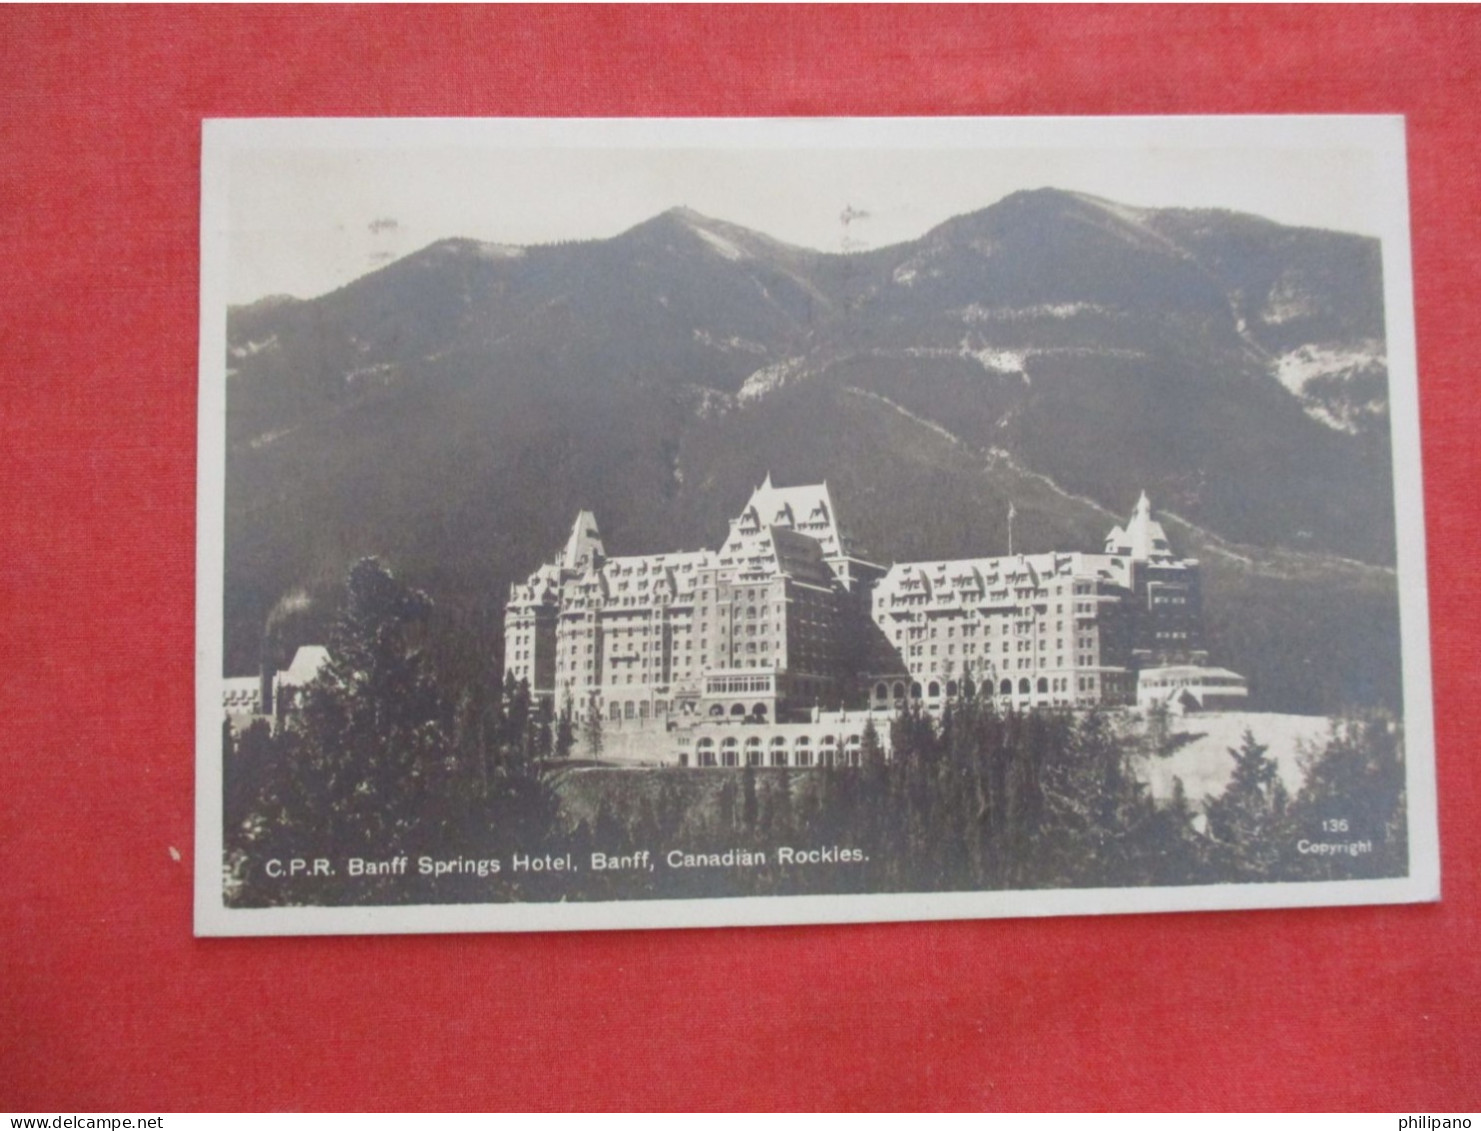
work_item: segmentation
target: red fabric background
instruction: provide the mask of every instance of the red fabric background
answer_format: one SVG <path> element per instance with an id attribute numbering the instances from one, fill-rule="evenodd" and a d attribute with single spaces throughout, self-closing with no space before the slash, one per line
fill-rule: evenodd
<path id="1" fill-rule="evenodd" d="M 1481 13 L 1463 9 L 1328 8 L 274 9 L 55 9 L 0 12 L 0 211 L 6 261 L 0 283 L 0 726 L 5 774 L 0 796 L 0 1107 L 40 1110 L 698 1106 L 1109 1108 L 1326 1107 L 1412 1111 L 1481 1107 L 1481 972 L 1478 968 L 1478 606 L 1473 589 L 1481 530 L 1474 475 L 1481 402 L 1473 393 L 1481 307 L 1477 108 Z M 1430 906 L 1019 921 L 607 934 L 199 941 L 191 937 L 193 619 L 199 120 L 212 115 L 656 115 L 1145 114 L 1217 112 L 1400 112 L 1408 114 L 1437 696 L 1444 902 Z"/>

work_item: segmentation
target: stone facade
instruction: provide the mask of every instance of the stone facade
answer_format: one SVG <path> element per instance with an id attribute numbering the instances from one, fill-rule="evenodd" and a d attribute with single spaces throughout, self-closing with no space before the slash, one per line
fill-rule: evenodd
<path id="1" fill-rule="evenodd" d="M 812 722 L 820 703 L 863 708 L 884 717 L 913 701 L 933 713 L 956 697 L 990 696 L 1003 708 L 1134 705 L 1140 670 L 1178 665 L 1196 670 L 1204 663 L 1199 562 L 1176 557 L 1144 493 L 1127 523 L 1110 530 L 1101 553 L 1074 551 L 876 566 L 856 556 L 840 524 L 827 484 L 776 488 L 768 476 L 735 520 L 721 549 L 632 557 L 607 557 L 593 514 L 581 511 L 561 554 L 512 587 L 506 611 L 506 672 L 528 682 L 534 699 L 581 720 L 591 709 L 624 730 L 667 733 L 725 722 L 754 726 Z M 736 735 L 769 753 L 777 733 Z M 699 747 L 663 741 L 695 765 Z"/>
<path id="2" fill-rule="evenodd" d="M 863 765 L 868 728 L 872 723 L 881 756 L 890 758 L 893 712 L 843 711 L 814 711 L 810 721 L 739 726 L 723 723 L 701 723 L 673 734 L 662 746 L 662 760 L 668 763 L 699 768 L 748 766 L 798 768 Z"/>
<path id="3" fill-rule="evenodd" d="M 870 695 L 872 707 L 897 706 L 916 699 L 933 712 L 957 696 L 991 695 L 1004 708 L 1130 705 L 1137 700 L 1137 672 L 1143 667 L 1204 662 L 1199 562 L 1175 556 L 1143 493 L 1128 523 L 1109 532 L 1102 553 L 1062 552 L 894 565 L 872 592 L 872 617 L 887 639 L 895 665 L 873 673 Z"/>
<path id="4" fill-rule="evenodd" d="M 769 479 L 755 490 L 720 549 L 629 557 L 607 557 L 594 515 L 581 511 L 560 556 L 511 588 L 506 614 L 506 672 L 528 682 L 534 699 L 578 719 L 595 709 L 608 721 L 731 719 L 772 722 L 803 717 L 816 703 L 837 698 L 848 682 L 860 625 L 867 622 L 867 591 L 883 570 L 854 556 L 839 525 L 827 484 L 777 489 Z"/>

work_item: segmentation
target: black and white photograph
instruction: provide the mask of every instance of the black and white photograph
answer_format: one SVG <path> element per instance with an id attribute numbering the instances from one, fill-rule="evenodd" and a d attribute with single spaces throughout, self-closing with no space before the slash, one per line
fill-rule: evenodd
<path id="1" fill-rule="evenodd" d="M 1404 124 L 1392 116 L 1174 119 L 612 120 L 214 120 L 203 137 L 196 932 L 213 935 L 718 926 L 1417 902 L 1440 897 Z"/>

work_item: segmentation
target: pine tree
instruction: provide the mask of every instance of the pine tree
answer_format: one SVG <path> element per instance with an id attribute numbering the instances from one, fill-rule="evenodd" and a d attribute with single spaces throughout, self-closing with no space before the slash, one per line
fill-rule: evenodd
<path id="1" fill-rule="evenodd" d="M 1268 755 L 1268 747 L 1257 742 L 1251 730 L 1246 729 L 1240 748 L 1228 750 L 1236 765 L 1229 783 L 1222 795 L 1205 803 L 1209 834 L 1215 846 L 1213 861 L 1225 882 L 1242 879 L 1265 880 L 1281 878 L 1279 865 L 1287 842 L 1286 810 L 1289 799 L 1275 763 Z"/>
<path id="2" fill-rule="evenodd" d="M 734 829 L 736 821 L 736 808 L 737 794 L 735 782 L 732 777 L 727 777 L 723 783 L 716 799 L 716 810 L 718 825 L 722 835 L 728 835 Z"/>
<path id="3" fill-rule="evenodd" d="M 554 757 L 561 759 L 569 758 L 575 742 L 575 736 L 570 706 L 566 705 L 561 711 L 555 732 L 554 747 Z"/>
<path id="4" fill-rule="evenodd" d="M 1320 857 L 1296 854 L 1290 862 L 1299 873 L 1317 878 L 1371 877 L 1401 875 L 1407 871 L 1407 834 L 1402 733 L 1395 719 L 1382 714 L 1367 718 L 1334 723 L 1324 746 L 1307 757 L 1305 782 L 1288 812 L 1294 835 L 1322 842 L 1369 842 L 1372 850 L 1357 856 Z"/>
<path id="5" fill-rule="evenodd" d="M 554 736 L 551 720 L 551 707 L 548 700 L 541 700 L 534 712 L 526 743 L 527 757 L 531 761 L 544 759 L 550 756 L 553 748 Z"/>
<path id="6" fill-rule="evenodd" d="M 593 695 L 589 700 L 583 725 L 583 740 L 588 758 L 598 761 L 601 757 L 603 750 L 603 726 L 597 698 Z"/>
<path id="7" fill-rule="evenodd" d="M 873 719 L 868 718 L 861 735 L 861 759 L 864 765 L 882 765 L 885 761 L 885 752 Z"/>
<path id="8" fill-rule="evenodd" d="M 1143 852 L 1148 883 L 1185 885 L 1209 882 L 1207 868 L 1209 842 L 1195 828 L 1195 810 L 1189 801 L 1182 778 L 1174 776 L 1173 793 L 1168 801 L 1156 807 L 1143 839 Z"/>
<path id="9" fill-rule="evenodd" d="M 292 753 L 282 761 L 288 780 L 280 783 L 279 831 L 307 849 L 366 850 L 386 856 L 405 847 L 413 831 L 442 822 L 454 760 L 447 712 L 416 637 L 432 606 L 429 597 L 402 584 L 375 558 L 355 562 L 348 577 L 345 608 L 331 631 L 328 659 L 316 680 L 307 687 L 284 740 Z"/>
<path id="10" fill-rule="evenodd" d="M 529 685 L 527 680 L 516 678 L 511 670 L 505 677 L 503 693 L 503 713 L 504 725 L 500 743 L 505 760 L 517 763 L 527 761 L 531 754 L 531 737 L 532 715 Z"/>
<path id="11" fill-rule="evenodd" d="M 748 760 L 742 771 L 742 821 L 748 832 L 754 831 L 758 825 L 759 810 L 756 786 L 755 771 Z"/>

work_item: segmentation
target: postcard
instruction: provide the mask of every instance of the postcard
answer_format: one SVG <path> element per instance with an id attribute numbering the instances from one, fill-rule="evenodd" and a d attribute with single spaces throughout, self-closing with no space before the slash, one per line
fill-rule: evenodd
<path id="1" fill-rule="evenodd" d="M 208 120 L 203 135 L 198 618 L 196 932 L 206 935 L 681 927 L 1378 904 L 1440 898 L 1418 408 L 1403 119 L 1331 117 L 693 120 Z"/>

